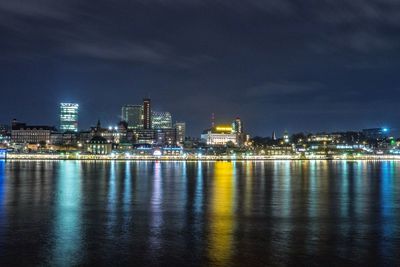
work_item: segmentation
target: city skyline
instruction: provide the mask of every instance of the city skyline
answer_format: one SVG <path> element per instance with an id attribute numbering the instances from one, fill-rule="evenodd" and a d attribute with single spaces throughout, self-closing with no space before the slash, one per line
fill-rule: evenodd
<path id="1" fill-rule="evenodd" d="M 397 110 L 400 79 L 397 74 L 399 56 L 396 52 L 399 46 L 399 23 L 395 18 L 400 5 L 392 1 L 331 1 L 299 3 L 288 0 L 261 1 L 251 0 L 246 5 L 238 1 L 120 1 L 112 3 L 105 1 L 62 1 L 56 4 L 52 1 L 46 0 L 36 4 L 24 0 L 17 3 L 7 2 L 0 3 L 0 32 L 4 41 L 0 45 L 2 51 L 0 79 L 2 99 L 8 99 L 0 106 L 0 123 L 7 123 L 14 117 L 34 123 L 50 123 L 57 126 L 56 105 L 61 102 L 79 103 L 81 107 L 80 125 L 87 128 L 100 117 L 106 123 L 118 120 L 120 105 L 138 102 L 144 96 L 148 96 L 158 103 L 157 109 L 172 112 L 177 120 L 187 122 L 189 134 L 193 136 L 209 124 L 211 112 L 215 112 L 217 120 L 224 121 L 238 114 L 246 123 L 246 128 L 256 135 L 267 136 L 273 131 L 328 131 L 386 126 L 396 129 L 400 116 Z"/>
<path id="2" fill-rule="evenodd" d="M 86 117 L 80 110 L 82 108 L 79 103 L 65 102 L 58 103 L 58 109 L 59 109 L 64 105 L 76 105 L 79 107 L 79 119 L 77 123 L 79 124 L 79 130 L 86 130 L 96 126 L 97 121 L 99 120 L 108 127 L 115 127 L 120 121 L 125 121 L 121 112 L 124 108 L 134 106 L 143 106 L 143 104 L 137 104 L 140 102 L 139 101 L 129 104 L 125 104 L 119 107 L 120 113 L 114 121 L 101 118 L 99 116 L 88 124 L 82 126 L 81 117 Z M 390 129 L 392 136 L 398 137 L 400 132 L 400 128 L 386 124 L 382 124 L 367 125 L 367 127 L 361 128 L 335 129 L 326 130 L 326 129 L 319 130 L 307 129 L 302 129 L 295 131 L 289 130 L 290 134 L 305 133 L 305 134 L 314 133 L 332 133 L 336 132 L 359 131 L 363 129 L 378 128 L 383 128 Z M 13 120 L 18 119 L 16 120 L 27 122 L 32 125 L 46 125 L 55 127 L 62 132 L 60 119 L 61 113 L 60 109 L 58 113 L 54 113 L 56 117 L 50 121 L 56 121 L 53 123 L 43 120 L 34 121 L 30 121 L 23 119 L 14 117 L 7 122 L 0 122 L 0 125 L 11 125 Z M 190 130 L 186 132 L 188 137 L 198 137 L 203 130 L 212 126 L 214 123 L 223 124 L 232 119 L 232 116 L 225 119 L 220 118 L 215 120 L 216 114 L 213 112 L 209 114 L 208 124 L 202 125 L 202 129 L 197 132 L 194 132 L 190 125 L 185 127 Z M 263 134 L 252 133 L 252 136 L 270 137 L 274 134 L 281 137 L 287 132 L 290 127 L 282 127 L 278 125 L 270 132 Z M 171 127 L 164 127 L 166 128 L 170 128 L 176 123 L 181 121 L 174 118 L 176 117 L 176 113 L 173 117 L 169 111 L 159 111 L 159 109 L 154 110 L 152 105 L 151 110 L 152 116 L 165 113 L 170 117 Z M 244 126 L 248 129 L 247 122 Z M 103 116 L 108 118 L 111 116 Z M 151 100 L 152 104 L 153 100 Z"/>

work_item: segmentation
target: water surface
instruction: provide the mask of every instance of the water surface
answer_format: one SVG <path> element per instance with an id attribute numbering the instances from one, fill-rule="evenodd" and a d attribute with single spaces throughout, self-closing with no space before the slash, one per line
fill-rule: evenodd
<path id="1" fill-rule="evenodd" d="M 352 266 L 356 265 L 399 266 L 400 236 L 400 162 L 290 161 L 250 162 L 116 162 L 67 161 L 0 161 L 0 266 L 175 266 L 280 266 L 285 265 L 328 266 Z"/>

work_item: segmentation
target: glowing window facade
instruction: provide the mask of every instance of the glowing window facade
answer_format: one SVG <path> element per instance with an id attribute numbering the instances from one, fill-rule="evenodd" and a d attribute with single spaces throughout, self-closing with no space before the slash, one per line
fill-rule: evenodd
<path id="1" fill-rule="evenodd" d="M 61 103 L 60 106 L 60 131 L 65 132 L 69 131 L 76 132 L 78 131 L 78 117 L 79 105 L 75 103 Z"/>

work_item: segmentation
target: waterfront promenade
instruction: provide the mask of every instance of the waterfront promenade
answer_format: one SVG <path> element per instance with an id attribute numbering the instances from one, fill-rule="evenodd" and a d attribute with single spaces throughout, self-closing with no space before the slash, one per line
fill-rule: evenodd
<path id="1" fill-rule="evenodd" d="M 189 155 L 185 154 L 181 155 L 162 155 L 158 156 L 150 155 L 113 154 L 105 155 L 95 155 L 75 153 L 55 154 L 44 154 L 22 153 L 8 153 L 5 159 L 14 160 L 111 160 L 144 161 L 155 160 L 178 161 L 196 161 L 200 160 L 209 161 L 216 161 L 220 160 L 224 161 L 239 160 L 253 161 L 272 160 L 400 160 L 400 155 L 331 155 L 327 156 L 323 155 L 246 155 L 241 156 L 231 155 Z"/>

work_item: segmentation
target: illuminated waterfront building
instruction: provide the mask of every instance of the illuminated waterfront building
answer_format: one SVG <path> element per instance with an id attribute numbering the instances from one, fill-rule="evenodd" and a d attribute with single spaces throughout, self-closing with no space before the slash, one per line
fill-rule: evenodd
<path id="1" fill-rule="evenodd" d="M 141 105 L 124 105 L 121 110 L 121 114 L 122 120 L 126 122 L 128 125 L 128 129 L 138 129 L 142 127 L 143 127 L 143 106 Z"/>
<path id="2" fill-rule="evenodd" d="M 151 122 L 152 129 L 168 129 L 172 128 L 172 117 L 170 112 L 164 112 L 152 111 L 151 113 L 152 117 Z"/>
<path id="3" fill-rule="evenodd" d="M 92 133 L 95 135 L 89 140 L 91 141 L 86 141 L 84 147 L 86 152 L 93 154 L 106 155 L 111 153 L 112 149 L 112 142 L 104 137 L 102 136 L 107 130 L 102 128 L 101 125 L 100 120 L 99 120 L 96 126 L 97 127 L 92 128 Z"/>
<path id="4" fill-rule="evenodd" d="M 216 125 L 216 126 L 203 132 L 203 134 L 201 134 L 201 140 L 208 145 L 215 146 L 221 146 L 231 142 L 235 145 L 238 145 L 238 136 L 234 130 L 231 125 Z"/>
<path id="5" fill-rule="evenodd" d="M 11 142 L 18 144 L 49 144 L 51 139 L 51 134 L 56 132 L 56 128 L 51 126 L 27 125 L 24 123 L 17 122 L 16 120 L 13 120 L 11 134 Z"/>
<path id="6" fill-rule="evenodd" d="M 88 142 L 90 143 L 85 144 L 85 150 L 90 153 L 92 154 L 103 155 L 107 155 L 111 153 L 112 149 L 112 144 L 110 143 L 104 138 L 100 136 L 95 136 Z"/>
<path id="7" fill-rule="evenodd" d="M 148 129 L 152 129 L 151 112 L 151 101 L 149 98 L 145 98 L 144 100 L 143 98 L 143 129 L 148 130 Z"/>
<path id="8" fill-rule="evenodd" d="M 78 131 L 78 115 L 79 105 L 75 103 L 61 103 L 60 106 L 60 131 L 63 132 L 71 131 L 76 132 Z"/>
<path id="9" fill-rule="evenodd" d="M 73 146 L 77 144 L 77 135 L 79 134 L 72 132 L 58 132 L 54 133 L 51 133 L 50 138 L 50 144 L 53 145 L 57 145 L 59 146 L 64 145 L 69 146 Z"/>

